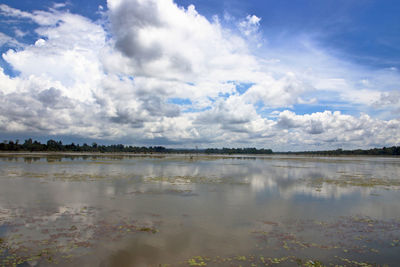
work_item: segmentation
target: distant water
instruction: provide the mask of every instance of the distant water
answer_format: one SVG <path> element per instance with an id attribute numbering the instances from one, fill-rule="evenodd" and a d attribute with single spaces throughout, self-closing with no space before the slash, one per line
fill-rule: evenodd
<path id="1" fill-rule="evenodd" d="M 335 265 L 356 266 L 381 265 L 398 266 L 400 259 L 400 158 L 356 157 L 252 156 L 192 156 L 186 155 L 154 156 L 108 156 L 0 155 L 0 266 L 51 266 L 56 264 L 60 266 L 261 266 Z"/>

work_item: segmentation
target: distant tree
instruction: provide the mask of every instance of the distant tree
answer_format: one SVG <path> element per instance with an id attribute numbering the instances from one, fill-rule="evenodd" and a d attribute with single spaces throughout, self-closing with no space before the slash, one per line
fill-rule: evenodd
<path id="1" fill-rule="evenodd" d="M 57 151 L 59 146 L 58 147 L 58 142 L 54 140 L 50 139 L 52 140 L 48 140 L 47 143 L 47 150 L 50 151 Z"/>
<path id="2" fill-rule="evenodd" d="M 22 144 L 23 150 L 33 151 L 32 150 L 32 146 L 33 142 L 31 138 L 30 138 L 26 140 L 25 141 L 23 145 Z"/>
<path id="3" fill-rule="evenodd" d="M 98 146 L 96 142 L 93 142 L 92 144 L 92 148 L 96 150 L 97 150 Z"/>

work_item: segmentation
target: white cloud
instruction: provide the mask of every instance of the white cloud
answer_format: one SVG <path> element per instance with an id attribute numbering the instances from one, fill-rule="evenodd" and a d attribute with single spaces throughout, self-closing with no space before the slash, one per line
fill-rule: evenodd
<path id="1" fill-rule="evenodd" d="M 269 75 L 265 75 L 254 85 L 245 93 L 243 97 L 250 102 L 255 103 L 262 101 L 266 106 L 271 107 L 287 107 L 297 103 L 304 103 L 300 96 L 304 93 L 310 90 L 303 80 L 299 79 L 293 72 L 289 72 L 284 74 L 280 79 L 276 79 Z"/>
<path id="2" fill-rule="evenodd" d="M 6 16 L 10 16 L 20 18 L 32 18 L 33 16 L 29 12 L 25 12 L 11 7 L 4 4 L 0 4 L 0 14 Z"/>
<path id="3" fill-rule="evenodd" d="M 19 29 L 16 29 L 15 32 L 16 37 L 20 37 L 19 38 L 23 37 L 27 35 L 27 32 L 24 32 Z"/>
<path id="4" fill-rule="evenodd" d="M 311 146 L 323 145 L 327 143 L 331 143 L 336 146 L 351 145 L 353 147 L 372 147 L 381 144 L 394 144 L 398 145 L 400 142 L 400 137 L 397 133 L 400 125 L 400 120 L 396 119 L 385 121 L 374 119 L 366 114 L 362 114 L 359 118 L 353 116 L 341 114 L 339 111 L 332 112 L 328 111 L 302 115 L 297 115 L 293 112 L 289 111 L 282 111 L 279 115 L 277 126 L 288 131 L 286 135 L 287 141 L 293 143 L 305 143 Z"/>
<path id="5" fill-rule="evenodd" d="M 53 6 L 54 9 L 61 9 L 67 6 L 69 3 L 54 3 Z"/>
<path id="6" fill-rule="evenodd" d="M 223 81 L 234 78 L 233 76 L 239 75 L 238 79 L 258 67 L 255 59 L 249 52 L 244 40 L 225 29 L 216 21 L 211 22 L 197 12 L 194 6 L 190 6 L 186 9 L 180 8 L 170 0 L 160 1 L 148 1 L 109 1 L 110 16 L 116 47 L 125 57 L 129 58 L 128 63 L 132 74 L 148 76 L 164 79 L 175 79 L 188 82 L 217 81 Z"/>
<path id="7" fill-rule="evenodd" d="M 36 30 L 42 37 L 35 42 L 35 44 L 27 47 L 22 51 L 10 50 L 2 56 L 11 65 L 21 73 L 20 78 L 25 79 L 32 77 L 44 80 L 51 84 L 56 88 L 60 87 L 64 88 L 63 93 L 69 97 L 81 100 L 89 100 L 91 96 L 91 91 L 96 89 L 99 85 L 102 77 L 102 67 L 99 60 L 99 54 L 105 43 L 105 34 L 103 28 L 80 16 L 74 15 L 67 13 L 53 14 L 53 16 L 57 16 L 60 21 L 59 26 L 43 27 Z M 49 18 L 52 13 L 46 14 Z M 26 88 L 28 91 L 32 88 Z"/>
<path id="8" fill-rule="evenodd" d="M 255 15 L 248 15 L 244 20 L 240 21 L 238 26 L 241 31 L 245 36 L 249 36 L 257 33 L 259 29 L 261 18 L 260 18 Z"/>
<path id="9" fill-rule="evenodd" d="M 20 43 L 15 39 L 5 34 L 0 32 L 0 47 L 4 45 L 7 45 L 13 47 L 22 47 L 22 44 Z"/>
<path id="10" fill-rule="evenodd" d="M 4 60 L 20 73 L 17 77 L 9 77 L 0 68 L 0 133 L 33 133 L 49 135 L 66 135 L 147 144 L 158 142 L 180 146 L 247 146 L 270 147 L 276 150 L 346 146 L 350 147 L 398 144 L 400 123 L 395 119 L 380 120 L 364 114 L 358 117 L 330 111 L 301 115 L 288 111 L 274 111 L 274 117 L 267 118 L 263 113 L 264 109 L 288 108 L 298 104 L 316 104 L 330 92 L 331 100 L 373 107 L 388 105 L 398 109 L 398 101 L 390 102 L 398 76 L 396 72 L 388 70 L 376 72 L 334 58 L 308 40 L 299 54 L 271 49 L 262 57 L 251 52 L 251 40 L 246 37 L 259 34 L 260 18 L 254 15 L 247 17 L 239 23 L 239 31 L 221 25 L 218 19 L 209 20 L 197 12 L 194 6 L 180 7 L 171 0 L 109 0 L 105 21 L 94 22 L 84 17 L 58 9 L 26 12 L 0 4 L 0 14 L 14 18 L 31 20 L 39 24 L 36 31 L 40 38 L 18 50 L 10 50 L 2 55 Z M 192 104 L 180 105 L 171 103 L 172 98 L 186 99 Z M 243 84 L 251 84 L 247 91 L 239 93 L 236 88 Z M 9 42 L 12 38 L 2 34 L 0 41 Z"/>
<path id="11" fill-rule="evenodd" d="M 58 17 L 53 13 L 51 13 L 43 11 L 35 11 L 31 13 L 19 10 L 11 7 L 4 4 L 0 4 L 0 14 L 7 17 L 13 17 L 23 19 L 28 19 L 32 20 L 38 24 L 41 25 L 51 25 L 55 24 L 58 20 Z"/>

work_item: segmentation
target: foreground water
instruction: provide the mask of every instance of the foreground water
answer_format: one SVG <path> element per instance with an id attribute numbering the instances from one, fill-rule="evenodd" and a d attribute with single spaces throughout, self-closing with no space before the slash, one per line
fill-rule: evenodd
<path id="1" fill-rule="evenodd" d="M 292 156 L 242 157 L 173 155 L 169 156 L 152 156 L 6 155 L 0 155 L 0 266 L 132 266 L 298 266 L 340 265 L 345 266 L 397 266 L 400 260 L 400 159 L 369 157 L 312 157 Z"/>

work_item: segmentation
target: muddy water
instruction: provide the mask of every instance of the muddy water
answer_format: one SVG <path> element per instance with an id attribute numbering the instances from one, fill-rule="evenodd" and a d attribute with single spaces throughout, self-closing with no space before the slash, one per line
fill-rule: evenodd
<path id="1" fill-rule="evenodd" d="M 0 266 L 206 266 L 308 266 L 333 265 L 356 266 L 381 265 L 397 266 L 400 261 L 400 158 L 352 157 L 248 156 L 144 156 L 0 155 Z"/>

